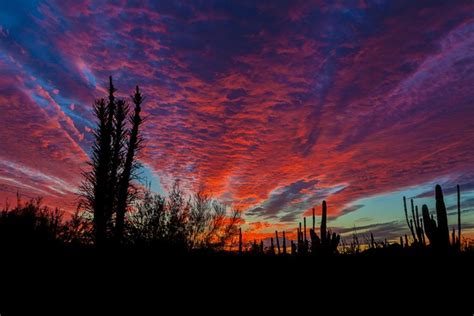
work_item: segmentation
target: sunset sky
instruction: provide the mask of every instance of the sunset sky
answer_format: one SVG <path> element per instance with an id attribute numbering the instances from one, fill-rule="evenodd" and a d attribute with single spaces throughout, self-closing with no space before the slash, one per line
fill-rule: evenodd
<path id="1" fill-rule="evenodd" d="M 465 234 L 474 226 L 474 1 L 415 1 L 411 0 L 337 1 L 178 1 L 0 0 L 0 206 L 4 207 L 7 197 L 11 204 L 17 191 L 25 198 L 43 196 L 48 204 L 70 210 L 74 208 L 76 193 L 92 142 L 92 130 L 95 124 L 91 106 L 95 98 L 104 96 L 108 76 L 112 75 L 121 96 L 128 98 L 137 83 L 146 95 L 144 135 L 146 140 L 140 159 L 144 165 L 143 173 L 156 192 L 165 192 L 174 179 L 179 179 L 188 190 L 203 187 L 225 202 L 237 204 L 244 209 L 244 230 L 248 239 L 268 236 L 276 230 L 293 230 L 299 220 L 315 206 L 320 214 L 322 199 L 328 200 L 330 228 L 342 233 L 373 231 L 376 238 L 395 238 L 408 232 L 403 213 L 402 196 L 415 197 L 415 205 L 427 203 L 433 212 L 434 184 L 439 183 L 444 187 L 449 211 L 455 211 L 455 184 L 461 184 Z M 449 216 L 450 225 L 455 223 L 454 216 Z"/>

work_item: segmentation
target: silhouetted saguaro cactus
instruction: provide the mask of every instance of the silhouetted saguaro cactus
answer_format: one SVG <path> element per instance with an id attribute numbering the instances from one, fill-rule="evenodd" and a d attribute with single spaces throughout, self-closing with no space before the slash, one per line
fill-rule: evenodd
<path id="1" fill-rule="evenodd" d="M 286 254 L 287 253 L 286 246 L 286 240 L 285 231 L 283 231 L 283 244 L 282 242 L 283 250 L 283 254 Z"/>
<path id="2" fill-rule="evenodd" d="M 403 197 L 404 211 L 407 223 L 408 226 L 412 235 L 414 241 L 416 242 L 417 239 L 415 233 L 413 226 L 413 221 L 409 219 L 406 202 L 406 198 L 405 196 Z M 407 242 L 406 245 L 407 246 L 408 246 Z M 413 200 L 412 203 L 413 205 Z M 414 218 L 414 215 L 413 216 Z"/>
<path id="3" fill-rule="evenodd" d="M 281 254 L 280 244 L 279 240 L 278 231 L 275 231 L 275 233 L 277 248 L 278 254 Z"/>
<path id="4" fill-rule="evenodd" d="M 425 246 L 424 236 L 423 221 L 420 217 L 418 210 L 418 206 L 414 206 L 414 202 L 412 198 L 410 201 L 411 205 L 411 214 L 412 218 L 410 219 L 408 214 L 406 202 L 406 197 L 403 197 L 404 210 L 406 221 L 413 239 L 413 245 L 418 246 Z M 407 242 L 404 246 L 408 246 Z"/>
<path id="5" fill-rule="evenodd" d="M 306 222 L 306 217 L 302 218 L 304 219 L 304 241 L 306 244 L 307 240 L 307 236 L 306 231 L 307 231 Z"/>
<path id="6" fill-rule="evenodd" d="M 271 242 L 271 245 L 269 250 L 269 254 L 274 255 L 275 253 L 275 249 L 274 244 L 273 237 L 270 238 Z"/>
<path id="7" fill-rule="evenodd" d="M 435 192 L 436 205 L 437 221 L 429 214 L 429 210 L 426 204 L 422 206 L 422 213 L 424 226 L 424 230 L 430 242 L 431 247 L 435 249 L 444 251 L 450 248 L 450 244 L 449 227 L 448 227 L 446 207 L 444 201 L 442 190 L 440 185 L 436 185 Z"/>
<path id="8" fill-rule="evenodd" d="M 311 247 L 311 252 L 314 254 L 320 253 L 325 254 L 332 254 L 337 253 L 337 249 L 340 241 L 340 236 L 327 230 L 327 205 L 326 201 L 323 201 L 322 206 L 322 214 L 321 225 L 320 229 L 321 237 L 318 236 L 314 229 L 310 229 Z"/>
<path id="9" fill-rule="evenodd" d="M 458 223 L 458 235 L 457 246 L 460 250 L 461 246 L 461 206 L 460 191 L 460 187 L 461 186 L 457 185 L 457 201 Z"/>
<path id="10" fill-rule="evenodd" d="M 326 227 L 327 217 L 327 205 L 325 200 L 323 200 L 322 205 L 322 215 L 320 231 L 321 236 L 321 240 L 323 244 L 325 243 L 327 226 Z"/>
<path id="11" fill-rule="evenodd" d="M 240 227 L 239 230 L 239 246 L 238 250 L 239 254 L 242 254 L 242 231 Z"/>
<path id="12" fill-rule="evenodd" d="M 435 192 L 436 203 L 436 207 L 438 226 L 438 232 L 440 236 L 440 242 L 443 247 L 449 246 L 449 230 L 447 218 L 447 213 L 443 195 L 442 190 L 440 185 L 436 185 Z"/>
<path id="13" fill-rule="evenodd" d="M 306 249 L 307 242 L 305 242 L 302 229 L 302 225 L 300 221 L 299 223 L 298 236 L 298 241 L 297 246 L 298 254 L 303 255 L 307 253 L 307 247 Z"/>

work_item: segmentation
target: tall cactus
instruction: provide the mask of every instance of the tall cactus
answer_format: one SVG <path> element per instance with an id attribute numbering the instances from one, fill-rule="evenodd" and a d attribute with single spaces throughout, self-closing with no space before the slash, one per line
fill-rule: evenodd
<path id="1" fill-rule="evenodd" d="M 403 197 L 404 210 L 406 221 L 412 236 L 414 242 L 413 245 L 418 246 L 425 246 L 424 236 L 423 221 L 420 217 L 418 210 L 418 206 L 414 206 L 414 202 L 413 199 L 410 200 L 411 204 L 411 214 L 412 218 L 410 219 L 408 214 L 406 202 L 406 197 Z M 408 244 L 405 245 L 408 246 Z"/>
<path id="2" fill-rule="evenodd" d="M 277 246 L 278 254 L 281 254 L 280 244 L 279 240 L 278 231 L 275 231 L 276 242 Z"/>
<path id="3" fill-rule="evenodd" d="M 332 254 L 337 253 L 337 249 L 340 241 L 340 235 L 331 232 L 327 230 L 327 206 L 326 201 L 323 201 L 322 206 L 322 215 L 320 231 L 321 235 L 321 239 L 317 234 L 314 229 L 310 229 L 311 245 L 311 250 L 313 254 L 321 253 L 324 254 Z"/>
<path id="4" fill-rule="evenodd" d="M 283 231 L 283 254 L 286 254 L 287 253 L 286 244 L 286 238 L 285 231 Z"/>
<path id="5" fill-rule="evenodd" d="M 435 190 L 436 207 L 437 221 L 430 216 L 428 207 L 425 205 L 422 206 L 422 213 L 425 233 L 428 238 L 430 242 L 431 247 L 437 250 L 445 250 L 449 249 L 450 245 L 449 227 L 448 226 L 446 207 L 444 201 L 442 190 L 440 185 L 436 185 Z"/>
<path id="6" fill-rule="evenodd" d="M 460 191 L 460 187 L 461 186 L 457 185 L 457 209 L 458 215 L 458 235 L 457 246 L 460 250 L 461 246 L 461 204 Z"/>
<path id="7" fill-rule="evenodd" d="M 291 253 L 292 255 L 296 255 L 297 251 L 296 250 L 297 248 L 293 240 L 291 240 Z"/>
<path id="8" fill-rule="evenodd" d="M 306 217 L 302 218 L 304 219 L 304 241 L 306 244 L 307 240 L 307 232 L 306 221 Z"/>
<path id="9" fill-rule="evenodd" d="M 308 249 L 307 248 L 308 243 L 305 239 L 301 222 L 299 222 L 298 237 L 298 245 L 297 243 L 298 254 L 302 255 L 306 254 Z"/>
<path id="10" fill-rule="evenodd" d="M 406 202 L 406 197 L 404 196 L 403 198 L 404 210 L 406 221 L 411 233 L 414 240 L 416 243 L 416 237 L 413 226 L 413 221 L 409 219 Z"/>
<path id="11" fill-rule="evenodd" d="M 275 249 L 274 244 L 273 237 L 270 238 L 271 242 L 271 245 L 269 250 L 269 254 L 272 255 L 276 254 L 275 253 Z"/>
<path id="12" fill-rule="evenodd" d="M 438 225 L 438 228 L 440 236 L 440 243 L 445 247 L 449 246 L 449 230 L 447 218 L 447 213 L 443 195 L 442 190 L 440 185 L 436 185 L 435 191 L 436 205 L 436 209 Z"/>
<path id="13" fill-rule="evenodd" d="M 238 250 L 239 254 L 242 254 L 242 230 L 239 226 L 239 246 Z"/>
<path id="14" fill-rule="evenodd" d="M 320 231 L 321 236 L 321 240 L 323 244 L 325 243 L 327 227 L 326 225 L 327 219 L 327 205 L 325 200 L 323 200 L 322 205 L 322 217 Z"/>

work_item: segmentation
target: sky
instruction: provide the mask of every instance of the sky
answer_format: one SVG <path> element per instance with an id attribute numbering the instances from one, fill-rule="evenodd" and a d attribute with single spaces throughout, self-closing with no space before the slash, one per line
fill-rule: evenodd
<path id="1" fill-rule="evenodd" d="M 449 211 L 455 211 L 455 184 L 461 184 L 464 227 L 467 237 L 474 225 L 474 1 L 452 1 L 328 1 L 182 1 L 0 0 L 0 205 L 13 202 L 17 191 L 25 198 L 43 196 L 47 203 L 67 209 L 73 209 L 82 171 L 86 168 L 95 122 L 91 110 L 94 99 L 105 95 L 108 76 L 112 75 L 120 96 L 128 98 L 138 83 L 146 97 L 143 109 L 146 119 L 143 130 L 145 147 L 140 156 L 144 175 L 155 191 L 163 193 L 176 178 L 189 190 L 204 188 L 226 203 L 239 206 L 244 212 L 244 232 L 247 239 L 269 237 L 277 230 L 294 231 L 297 223 L 315 207 L 320 215 L 322 199 L 327 200 L 331 228 L 348 236 L 355 231 L 363 235 L 371 231 L 378 238 L 395 239 L 408 232 L 403 213 L 402 197 L 414 198 L 416 206 L 426 203 L 434 212 L 434 184 L 443 184 Z M 448 221 L 455 224 L 454 215 Z"/>

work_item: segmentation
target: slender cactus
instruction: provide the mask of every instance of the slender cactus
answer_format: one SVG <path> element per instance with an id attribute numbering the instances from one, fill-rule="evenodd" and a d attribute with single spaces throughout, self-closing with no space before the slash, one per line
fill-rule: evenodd
<path id="1" fill-rule="evenodd" d="M 307 240 L 307 235 L 306 231 L 307 233 L 306 221 L 306 217 L 302 218 L 304 219 L 304 241 L 306 244 Z"/>
<path id="2" fill-rule="evenodd" d="M 456 232 L 454 227 L 453 226 L 451 239 L 452 241 L 452 246 L 455 247 L 456 245 Z"/>
<path id="3" fill-rule="evenodd" d="M 412 235 L 414 240 L 416 241 L 416 238 L 415 233 L 413 227 L 413 222 L 409 219 L 406 202 L 406 198 L 405 196 L 403 197 L 404 211 L 407 223 L 408 226 Z M 407 247 L 407 242 L 406 245 Z"/>
<path id="4" fill-rule="evenodd" d="M 460 187 L 461 186 L 457 185 L 457 202 L 458 228 L 458 246 L 459 250 L 461 246 L 461 204 L 460 191 Z"/>
<path id="5" fill-rule="evenodd" d="M 276 229 L 275 233 L 276 241 L 277 246 L 278 254 L 281 254 L 280 244 L 279 239 L 278 232 Z"/>
<path id="6" fill-rule="evenodd" d="M 323 200 L 322 205 L 322 215 L 320 231 L 322 243 L 325 243 L 326 237 L 327 228 L 326 224 L 327 220 L 327 205 L 325 200 Z"/>
<path id="7" fill-rule="evenodd" d="M 241 253 L 242 255 L 242 231 L 240 227 L 239 228 L 239 251 L 238 249 L 240 255 Z"/>
<path id="8" fill-rule="evenodd" d="M 442 190 L 440 185 L 436 185 L 435 192 L 436 203 L 436 207 L 438 226 L 438 232 L 441 246 L 444 248 L 448 248 L 449 244 L 449 231 L 447 217 L 447 213 L 443 195 Z"/>
<path id="9" fill-rule="evenodd" d="M 273 237 L 270 238 L 271 242 L 271 246 L 270 247 L 269 254 L 273 255 L 275 254 L 275 250 Z"/>
<path id="10" fill-rule="evenodd" d="M 285 231 L 283 231 L 283 254 L 286 254 L 287 253 L 286 246 L 286 240 Z"/>
<path id="11" fill-rule="evenodd" d="M 449 226 L 448 228 L 447 215 L 446 208 L 442 191 L 441 186 L 436 185 L 435 191 L 436 205 L 437 221 L 433 219 L 433 216 L 430 216 L 428 207 L 425 205 L 422 206 L 422 213 L 425 233 L 429 240 L 431 248 L 435 249 L 439 251 L 445 251 L 449 249 L 450 245 Z M 451 239 L 455 240 L 455 233 L 452 233 Z"/>

